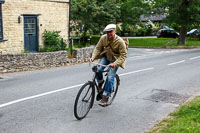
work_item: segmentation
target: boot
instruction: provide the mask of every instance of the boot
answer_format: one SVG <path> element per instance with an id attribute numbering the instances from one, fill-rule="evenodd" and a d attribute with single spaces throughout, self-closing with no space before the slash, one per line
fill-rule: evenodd
<path id="1" fill-rule="evenodd" d="M 103 107 L 107 106 L 107 104 L 109 97 L 107 96 L 103 96 L 102 100 L 100 101 L 99 105 Z"/>

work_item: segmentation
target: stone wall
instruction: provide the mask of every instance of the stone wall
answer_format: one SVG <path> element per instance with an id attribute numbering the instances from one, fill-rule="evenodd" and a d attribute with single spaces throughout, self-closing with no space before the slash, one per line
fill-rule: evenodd
<path id="1" fill-rule="evenodd" d="M 4 54 L 0 55 L 0 72 L 1 74 L 6 73 L 24 71 L 29 71 L 36 70 L 53 67 L 65 66 L 80 63 L 87 62 L 91 56 L 94 47 L 87 47 L 89 48 L 76 49 L 76 51 L 77 53 L 75 58 L 69 58 L 66 51 L 51 52 L 37 53 L 31 53 L 11 54 Z"/>
<path id="2" fill-rule="evenodd" d="M 69 11 L 69 0 L 6 0 L 4 4 L 2 4 L 2 11 L 3 31 L 4 41 L 0 41 L 0 54 L 17 53 L 22 53 L 24 50 L 24 15 L 35 15 L 39 17 L 37 17 L 38 25 L 38 31 L 39 45 L 43 45 L 42 33 L 43 33 L 45 29 L 51 31 L 55 30 L 57 31 L 61 31 L 60 35 L 66 40 L 68 39 L 68 33 Z M 20 23 L 18 22 L 18 18 L 20 18 Z"/>

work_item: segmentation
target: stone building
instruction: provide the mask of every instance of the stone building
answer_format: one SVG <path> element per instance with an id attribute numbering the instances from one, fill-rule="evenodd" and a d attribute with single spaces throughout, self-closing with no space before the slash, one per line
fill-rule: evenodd
<path id="1" fill-rule="evenodd" d="M 69 0 L 0 0 L 0 54 L 19 53 L 26 51 L 37 52 L 39 48 L 39 46 L 43 45 L 42 33 L 46 30 L 50 30 L 51 31 L 55 30 L 57 31 L 61 31 L 60 35 L 66 40 L 68 39 L 69 17 Z"/>

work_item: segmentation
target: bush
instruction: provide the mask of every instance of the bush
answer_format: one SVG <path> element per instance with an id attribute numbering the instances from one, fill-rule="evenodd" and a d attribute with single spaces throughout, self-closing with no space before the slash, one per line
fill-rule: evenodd
<path id="1" fill-rule="evenodd" d="M 67 45 L 67 44 L 60 35 L 59 36 L 60 31 L 51 31 L 45 30 L 43 33 L 44 44 L 44 48 L 40 48 L 40 51 L 43 52 L 50 52 L 54 51 L 65 50 Z"/>
<path id="2" fill-rule="evenodd" d="M 152 25 L 150 24 L 146 24 L 145 26 L 146 34 L 144 35 L 152 35 L 153 34 Z"/>
<path id="3" fill-rule="evenodd" d="M 95 35 L 91 36 L 91 43 L 92 45 L 96 45 L 98 42 L 100 38 L 100 35 Z"/>
<path id="4" fill-rule="evenodd" d="M 141 28 L 136 30 L 136 35 L 138 36 L 142 36 L 146 35 L 147 31 L 145 28 Z"/>

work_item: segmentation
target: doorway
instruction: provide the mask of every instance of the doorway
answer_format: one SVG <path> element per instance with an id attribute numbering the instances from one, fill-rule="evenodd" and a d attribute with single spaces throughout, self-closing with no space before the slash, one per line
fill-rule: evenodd
<path id="1" fill-rule="evenodd" d="M 25 51 L 34 52 L 38 52 L 39 47 L 38 44 L 38 25 L 37 16 L 24 16 L 24 47 Z"/>

